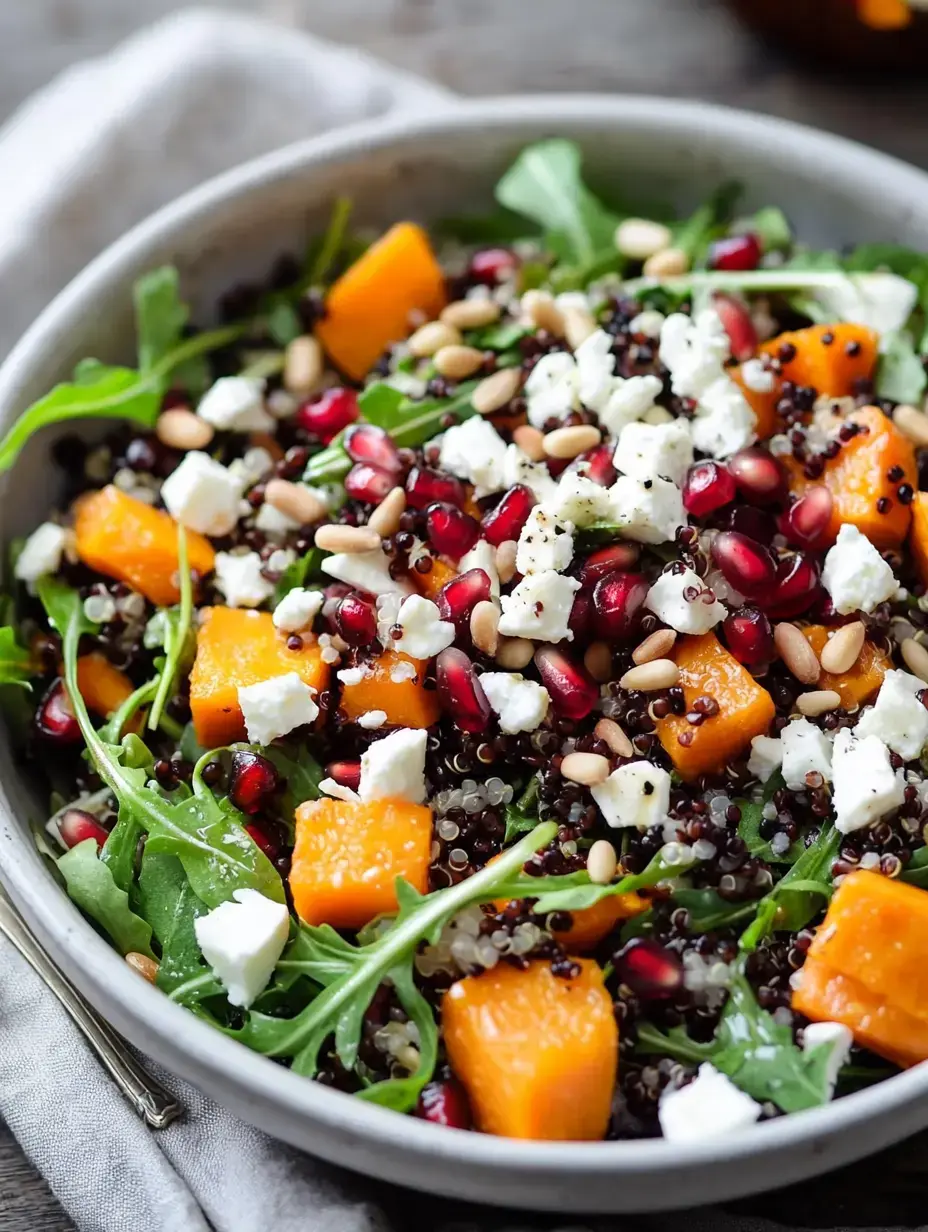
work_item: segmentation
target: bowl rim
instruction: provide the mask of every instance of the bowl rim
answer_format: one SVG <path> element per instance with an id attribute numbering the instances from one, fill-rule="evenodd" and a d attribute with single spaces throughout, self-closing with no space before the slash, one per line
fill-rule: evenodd
<path id="1" fill-rule="evenodd" d="M 420 1158 L 439 1155 L 495 1174 L 508 1169 L 531 1173 L 650 1174 L 724 1161 L 727 1165 L 761 1153 L 806 1146 L 815 1154 L 817 1140 L 894 1112 L 928 1094 L 928 1066 L 920 1066 L 824 1106 L 762 1123 L 733 1138 L 679 1145 L 656 1139 L 584 1143 L 522 1141 L 463 1131 L 438 1132 L 433 1124 L 407 1116 L 401 1123 L 394 1112 L 305 1080 L 242 1046 L 140 980 L 83 917 L 51 877 L 36 882 L 25 858 L 29 838 L 16 821 L 4 782 L 0 784 L 0 839 L 5 840 L 0 877 L 33 927 L 102 1012 L 147 1041 L 146 1048 L 172 1070 L 198 1081 L 193 1070 L 208 1076 L 211 1086 L 236 1091 L 241 1103 L 270 1103 L 288 1114 L 381 1148 L 394 1148 L 400 1124 L 404 1151 Z M 783 156 L 797 148 L 820 162 L 823 174 L 853 166 L 856 175 L 866 173 L 884 196 L 894 190 L 928 199 L 928 173 L 851 140 L 788 121 L 709 103 L 646 96 L 537 94 L 462 101 L 427 117 L 402 114 L 361 122 L 281 148 L 222 173 L 156 211 L 101 253 L 58 294 L 23 335 L 0 369 L 0 416 L 9 417 L 24 380 L 67 333 L 85 301 L 130 272 L 142 257 L 216 207 L 311 166 L 388 148 L 408 139 L 445 132 L 541 123 L 553 134 L 568 123 L 653 125 L 655 131 L 676 130 L 711 134 L 716 141 L 751 141 Z M 857 1155 L 874 1148 L 861 1144 Z M 910 1122 L 896 1136 L 911 1132 Z"/>

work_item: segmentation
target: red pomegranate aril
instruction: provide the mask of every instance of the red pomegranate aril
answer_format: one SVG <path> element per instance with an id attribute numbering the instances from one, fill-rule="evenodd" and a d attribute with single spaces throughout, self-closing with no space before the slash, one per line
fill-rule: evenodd
<path id="1" fill-rule="evenodd" d="M 48 689 L 41 702 L 35 716 L 35 722 L 39 735 L 44 739 L 54 743 L 71 744 L 81 741 L 80 728 L 72 708 L 63 680 L 57 678 Z"/>
<path id="2" fill-rule="evenodd" d="M 490 720 L 491 708 L 469 657 L 458 648 L 452 647 L 441 652 L 436 659 L 436 677 L 439 702 L 444 713 L 451 718 L 457 727 L 468 733 L 478 733 L 485 730 Z"/>
<path id="3" fill-rule="evenodd" d="M 622 641 L 634 636 L 644 612 L 644 605 L 650 585 L 643 574 L 615 571 L 600 578 L 595 585 L 592 595 L 592 617 L 594 630 L 599 637 L 609 641 Z"/>
<path id="4" fill-rule="evenodd" d="M 574 598 L 567 625 L 574 635 L 573 641 L 577 646 L 583 644 L 588 640 L 591 628 L 592 612 L 592 598 L 588 589 L 577 592 Z"/>
<path id="5" fill-rule="evenodd" d="M 93 839 L 101 849 L 110 834 L 95 816 L 79 808 L 69 808 L 57 820 L 58 833 L 64 846 L 70 849 L 89 839 Z"/>
<path id="6" fill-rule="evenodd" d="M 414 467 L 410 472 L 406 481 L 407 504 L 413 508 L 424 509 L 436 502 L 451 504 L 461 508 L 464 504 L 466 497 L 464 486 L 456 477 L 428 467 Z"/>
<path id="7" fill-rule="evenodd" d="M 457 560 L 473 548 L 480 537 L 480 524 L 471 516 L 454 505 L 438 502 L 429 506 L 426 512 L 427 537 L 430 544 L 437 552 Z"/>
<path id="8" fill-rule="evenodd" d="M 783 533 L 790 542 L 805 546 L 813 545 L 821 538 L 828 526 L 831 519 L 834 502 L 832 494 L 827 485 L 813 485 L 786 511 L 781 520 L 781 528 Z"/>
<path id="9" fill-rule="evenodd" d="M 518 484 L 508 490 L 496 506 L 484 515 L 481 525 L 484 538 L 494 547 L 508 540 L 517 540 L 536 502 L 534 494 L 531 489 L 524 485 Z"/>
<path id="10" fill-rule="evenodd" d="M 472 1122 L 469 1104 L 462 1086 L 454 1078 L 443 1080 L 436 1080 L 429 1083 L 422 1090 L 415 1111 L 415 1116 L 440 1126 L 466 1130 L 471 1128 Z"/>
<path id="11" fill-rule="evenodd" d="M 726 294 L 716 294 L 713 299 L 713 306 L 718 314 L 728 336 L 733 357 L 740 362 L 750 358 L 755 354 L 759 341 L 755 327 L 748 308 L 741 300 Z"/>
<path id="12" fill-rule="evenodd" d="M 363 423 L 353 427 L 345 434 L 344 447 L 347 454 L 355 463 L 368 463 L 394 475 L 398 474 L 402 467 L 402 463 L 398 449 L 387 432 L 373 424 Z"/>
<path id="13" fill-rule="evenodd" d="M 684 508 L 692 516 L 701 518 L 730 503 L 736 495 L 736 486 L 734 478 L 723 464 L 710 460 L 702 460 L 690 467 L 684 480 L 682 491 Z"/>
<path id="14" fill-rule="evenodd" d="M 614 444 L 602 444 L 581 455 L 570 467 L 600 486 L 609 487 L 616 481 L 617 473 L 614 463 L 614 456 L 615 448 Z"/>
<path id="15" fill-rule="evenodd" d="M 357 420 L 360 414 L 357 394 L 353 389 L 342 387 L 335 387 L 325 391 L 317 397 L 301 405 L 294 416 L 295 422 L 301 427 L 318 437 L 327 444 L 341 431 Z"/>
<path id="16" fill-rule="evenodd" d="M 778 565 L 774 584 L 766 598 L 758 601 L 772 619 L 788 619 L 806 612 L 820 597 L 821 591 L 818 568 L 814 561 L 802 552 L 797 552 L 792 555 L 781 559 Z"/>
<path id="17" fill-rule="evenodd" d="M 468 270 L 471 280 L 490 286 L 494 286 L 507 280 L 515 271 L 518 266 L 518 259 L 511 250 L 502 248 L 491 248 L 477 251 L 470 259 Z"/>
<path id="18" fill-rule="evenodd" d="M 561 717 L 579 721 L 589 715 L 599 699 L 599 687 L 581 664 L 575 661 L 554 645 L 544 645 L 535 652 L 534 661 L 542 682 L 548 691 L 555 711 Z"/>
<path id="19" fill-rule="evenodd" d="M 471 613 L 478 602 L 489 600 L 491 596 L 491 579 L 484 569 L 474 568 L 452 579 L 439 592 L 437 603 L 441 619 L 454 623 L 459 635 L 468 630 Z"/>
<path id="20" fill-rule="evenodd" d="M 281 853 L 281 845 L 260 822 L 254 822 L 245 823 L 245 829 L 262 852 L 272 862 L 277 860 Z"/>
<path id="21" fill-rule="evenodd" d="M 376 611 L 372 603 L 355 593 L 350 593 L 340 600 L 334 612 L 334 623 L 336 631 L 349 645 L 359 647 L 369 645 L 377 635 L 377 620 Z"/>
<path id="22" fill-rule="evenodd" d="M 368 463 L 356 463 L 344 478 L 344 486 L 347 494 L 350 498 L 371 504 L 379 504 L 396 485 L 396 476 L 381 468 Z"/>
<path id="23" fill-rule="evenodd" d="M 248 751 L 240 750 L 233 753 L 229 789 L 229 798 L 236 808 L 247 814 L 255 814 L 267 803 L 267 798 L 276 791 L 279 781 L 277 770 L 270 760 L 258 754 Z"/>
<path id="24" fill-rule="evenodd" d="M 683 980 L 683 966 L 678 955 L 651 938 L 635 938 L 615 954 L 613 961 L 615 970 L 620 982 L 626 984 L 642 1001 L 670 997 L 681 987 Z"/>
<path id="25" fill-rule="evenodd" d="M 342 786 L 354 791 L 358 790 L 360 784 L 361 766 L 360 760 L 331 761 L 325 768 L 327 776 Z"/>
<path id="26" fill-rule="evenodd" d="M 724 531 L 715 536 L 711 545 L 711 557 L 728 583 L 745 596 L 751 597 L 768 593 L 776 578 L 777 563 L 770 550 L 762 544 L 738 532 Z"/>
<path id="27" fill-rule="evenodd" d="M 760 446 L 751 446 L 734 454 L 728 461 L 728 468 L 733 476 L 738 489 L 747 501 L 763 505 L 775 503 L 784 499 L 787 489 L 787 477 L 784 468 L 776 457 Z"/>
<path id="28" fill-rule="evenodd" d="M 711 269 L 732 272 L 754 270 L 758 265 L 762 255 L 762 247 L 759 239 L 753 232 L 740 235 L 724 237 L 713 242 L 710 246 L 708 264 Z"/>
<path id="29" fill-rule="evenodd" d="M 774 656 L 773 632 L 769 619 L 758 607 L 744 606 L 729 615 L 725 620 L 722 627 L 725 640 L 732 655 L 742 664 L 749 667 L 757 667 L 771 661 Z"/>
<path id="30" fill-rule="evenodd" d="M 617 570 L 623 571 L 632 570 L 638 562 L 640 555 L 640 550 L 636 544 L 623 542 L 608 545 L 593 552 L 584 561 L 580 575 L 582 582 L 589 587 L 601 578 Z"/>
<path id="31" fill-rule="evenodd" d="M 766 510 L 751 505 L 737 505 L 727 514 L 727 529 L 737 532 L 768 546 L 772 544 L 773 539 L 777 532 L 777 523 L 773 516 Z"/>

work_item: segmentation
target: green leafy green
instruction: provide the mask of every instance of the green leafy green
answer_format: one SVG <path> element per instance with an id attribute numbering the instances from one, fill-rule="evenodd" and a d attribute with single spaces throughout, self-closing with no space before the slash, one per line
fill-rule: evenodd
<path id="1" fill-rule="evenodd" d="M 350 198 L 342 196 L 334 202 L 329 223 L 326 230 L 318 244 L 311 253 L 306 283 L 310 287 L 319 287 L 325 285 L 336 262 L 345 247 L 349 221 L 353 206 Z"/>
<path id="2" fill-rule="evenodd" d="M 525 337 L 530 331 L 517 321 L 508 321 L 502 323 L 488 326 L 468 332 L 466 336 L 466 342 L 470 345 L 482 350 L 492 350 L 498 352 L 504 352 L 517 345 L 521 338 Z"/>
<path id="3" fill-rule="evenodd" d="M 175 607 L 163 610 L 162 643 L 165 653 L 161 664 L 158 685 L 147 723 L 150 730 L 156 730 L 162 720 L 164 709 L 175 688 L 178 677 L 184 667 L 191 663 L 195 649 L 195 637 L 192 625 L 193 611 L 193 591 L 188 559 L 186 531 L 179 523 L 177 528 L 178 548 L 178 572 L 180 596 L 180 603 Z"/>
<path id="4" fill-rule="evenodd" d="M 322 561 L 330 554 L 324 550 L 314 547 L 285 568 L 275 587 L 274 599 L 275 607 L 292 589 L 309 587 L 317 583 L 321 585 L 324 578 L 320 568 Z"/>
<path id="5" fill-rule="evenodd" d="M 319 798 L 319 785 L 325 773 L 323 768 L 305 745 L 297 745 L 279 741 L 269 746 L 254 746 L 254 751 L 271 760 L 285 784 L 281 801 L 281 819 L 288 828 L 292 837 L 295 811 L 302 803 Z"/>
<path id="6" fill-rule="evenodd" d="M 537 805 L 539 789 L 539 781 L 537 775 L 532 775 L 520 798 L 507 805 L 505 811 L 505 828 L 504 844 L 508 844 L 522 834 L 528 832 L 538 824 Z"/>
<path id="7" fill-rule="evenodd" d="M 19 684 L 30 690 L 30 681 L 37 671 L 28 650 L 20 645 L 16 629 L 4 625 L 0 630 L 0 684 Z"/>
<path id="8" fill-rule="evenodd" d="M 183 867 L 175 856 L 146 850 L 143 855 L 137 889 L 139 910 L 148 922 L 161 949 L 161 954 L 157 985 L 166 993 L 187 1004 L 184 988 L 192 982 L 196 985 L 196 999 L 222 991 L 219 982 L 203 983 L 202 978 L 208 971 L 195 936 L 194 921 L 208 909 L 197 897 L 190 885 Z"/>
<path id="9" fill-rule="evenodd" d="M 765 206 L 738 224 L 738 231 L 753 234 L 757 236 L 765 253 L 789 249 L 793 241 L 791 227 L 783 211 L 778 206 Z"/>
<path id="10" fill-rule="evenodd" d="M 57 860 L 58 867 L 65 880 L 69 896 L 89 916 L 105 930 L 121 953 L 138 952 L 153 958 L 150 942 L 152 931 L 148 923 L 130 910 L 128 894 L 118 886 L 109 867 L 99 858 L 96 840 L 89 838 L 71 848 Z"/>
<path id="11" fill-rule="evenodd" d="M 136 281 L 133 290 L 133 299 L 135 310 L 139 368 L 141 373 L 151 372 L 181 344 L 189 321 L 189 309 L 180 297 L 179 276 L 175 267 L 163 266 L 144 275 Z M 208 368 L 203 355 L 197 355 L 175 368 L 174 377 L 178 383 L 193 393 L 203 392 L 208 382 Z"/>
<path id="12" fill-rule="evenodd" d="M 781 772 L 777 771 L 770 777 L 765 785 L 760 799 L 756 801 L 737 800 L 741 813 L 737 833 L 744 841 L 750 854 L 769 863 L 794 864 L 806 849 L 801 839 L 797 839 L 782 853 L 775 852 L 768 841 L 761 836 L 761 827 L 765 806 L 770 802 L 777 791 L 783 788 L 784 784 Z"/>
<path id="13" fill-rule="evenodd" d="M 598 520 L 588 524 L 577 531 L 577 547 L 579 551 L 587 551 L 599 546 L 609 544 L 622 537 L 624 528 L 611 521 Z"/>
<path id="14" fill-rule="evenodd" d="M 741 185 L 732 181 L 723 184 L 687 218 L 673 227 L 673 247 L 680 249 L 686 254 L 692 266 L 698 266 L 704 263 L 711 242 L 726 232 L 733 210 L 742 191 Z"/>
<path id="15" fill-rule="evenodd" d="M 894 333 L 884 334 L 881 340 L 879 361 L 876 374 L 875 391 L 878 397 L 901 403 L 920 404 L 928 382 L 924 363 L 917 353 L 911 337 L 907 331 L 899 331 Z"/>

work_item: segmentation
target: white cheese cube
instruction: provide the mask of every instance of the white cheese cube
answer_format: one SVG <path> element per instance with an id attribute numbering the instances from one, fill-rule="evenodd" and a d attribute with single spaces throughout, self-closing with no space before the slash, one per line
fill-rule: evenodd
<path id="1" fill-rule="evenodd" d="M 582 528 L 600 520 L 609 520 L 612 508 L 609 490 L 577 471 L 567 470 L 562 474 L 552 495 L 545 500 L 544 509 L 553 517 L 573 523 L 575 527 Z"/>
<path id="2" fill-rule="evenodd" d="M 531 489 L 539 503 L 548 500 L 555 490 L 555 484 L 545 463 L 541 462 L 533 462 L 516 444 L 510 444 L 507 449 L 504 465 L 504 480 L 502 487 L 506 489 L 520 483 Z"/>
<path id="3" fill-rule="evenodd" d="M 551 570 L 561 573 L 568 567 L 573 556 L 573 524 L 556 518 L 542 506 L 536 506 L 531 512 L 520 534 L 517 547 L 516 566 L 518 572 L 524 575 Z"/>
<path id="4" fill-rule="evenodd" d="M 501 596 L 502 615 L 499 622 L 499 632 L 504 635 L 548 642 L 573 639 L 573 632 L 567 627 L 575 594 L 581 587 L 580 581 L 552 571 L 527 575 L 510 594 Z"/>
<path id="5" fill-rule="evenodd" d="M 535 731 L 542 723 L 547 715 L 550 703 L 550 697 L 546 689 L 536 682 L 525 680 L 520 673 L 488 672 L 480 676 L 480 681 L 491 707 L 498 717 L 501 731 L 508 734 Z"/>
<path id="6" fill-rule="evenodd" d="M 255 517 L 255 527 L 266 535 L 276 540 L 283 539 L 288 533 L 299 529 L 301 524 L 294 519 L 283 513 L 274 506 L 264 501 L 260 507 Z"/>
<path id="7" fill-rule="evenodd" d="M 875 734 L 859 739 L 847 728 L 838 731 L 833 748 L 833 802 L 836 814 L 836 829 L 845 834 L 867 827 L 903 803 L 905 785 L 902 776 L 893 771 L 887 746 Z"/>
<path id="8" fill-rule="evenodd" d="M 577 347 L 575 355 L 578 391 L 580 400 L 584 406 L 598 413 L 605 409 L 614 391 L 616 382 L 615 371 L 616 358 L 611 349 L 615 339 L 602 329 L 597 329 Z"/>
<path id="9" fill-rule="evenodd" d="M 38 527 L 27 539 L 15 563 L 14 574 L 16 578 L 27 583 L 34 583 L 44 576 L 57 573 L 68 539 L 68 533 L 62 526 L 46 521 Z"/>
<path id="10" fill-rule="evenodd" d="M 238 688 L 238 700 L 245 723 L 249 742 L 265 745 L 299 727 L 313 723 L 320 712 L 314 699 L 315 689 L 304 682 L 295 671 L 283 675 Z"/>
<path id="11" fill-rule="evenodd" d="M 837 613 L 848 614 L 859 610 L 869 614 L 881 603 L 894 597 L 898 587 L 892 569 L 872 543 L 852 523 L 845 523 L 841 526 L 835 545 L 827 552 L 822 574 L 822 584 L 831 597 Z"/>
<path id="12" fill-rule="evenodd" d="M 385 725 L 388 717 L 385 711 L 381 710 L 373 710 L 362 713 L 358 718 L 357 721 L 358 726 L 368 730 L 375 730 Z"/>
<path id="13" fill-rule="evenodd" d="M 578 407 L 577 395 L 578 375 L 574 359 L 567 351 L 550 352 L 541 357 L 529 374 L 524 386 L 523 393 L 527 406 L 528 423 L 542 429 L 549 420 L 563 418 Z"/>
<path id="14" fill-rule="evenodd" d="M 782 769 L 785 783 L 790 790 L 804 791 L 809 785 L 807 775 L 819 774 L 824 782 L 832 781 L 832 743 L 822 730 L 803 717 L 790 721 L 781 733 L 782 751 Z"/>
<path id="15" fill-rule="evenodd" d="M 404 600 L 398 611 L 395 622 L 403 631 L 401 638 L 391 640 L 390 645 L 393 650 L 406 654 L 415 659 L 424 660 L 434 657 L 453 643 L 455 636 L 455 625 L 441 619 L 437 604 L 419 595 L 412 595 Z"/>
<path id="16" fill-rule="evenodd" d="M 373 744 L 361 755 L 360 800 L 369 801 L 394 797 L 406 799 L 415 804 L 424 803 L 427 793 L 424 773 L 427 742 L 427 731 L 401 728 Z"/>
<path id="17" fill-rule="evenodd" d="M 664 314 L 654 309 L 645 309 L 629 322 L 629 332 L 633 334 L 640 334 L 652 339 L 659 339 L 665 316 Z"/>
<path id="18" fill-rule="evenodd" d="M 783 759 L 783 748 L 782 741 L 778 738 L 763 736 L 757 736 L 751 740 L 751 753 L 747 764 L 748 772 L 764 783 L 781 767 Z"/>
<path id="19" fill-rule="evenodd" d="M 825 1073 L 829 1096 L 833 1095 L 838 1076 L 841 1069 L 847 1062 L 853 1042 L 853 1035 L 850 1028 L 841 1023 L 825 1021 L 808 1024 L 803 1030 L 803 1052 L 810 1053 L 820 1048 L 828 1048 L 830 1052 Z"/>
<path id="20" fill-rule="evenodd" d="M 691 426 L 693 444 L 702 452 L 718 459 L 727 458 L 756 440 L 757 417 L 738 386 L 724 374 L 706 388 L 700 397 Z"/>
<path id="21" fill-rule="evenodd" d="M 772 370 L 759 358 L 753 358 L 744 362 L 741 366 L 741 377 L 746 387 L 754 392 L 763 393 L 772 392 L 776 384 L 776 378 Z"/>
<path id="22" fill-rule="evenodd" d="M 622 430 L 615 450 L 614 461 L 618 470 L 625 474 L 644 479 L 660 476 L 680 485 L 693 461 L 693 444 L 689 423 L 683 419 L 675 419 L 668 422 L 655 425 L 639 422 L 628 424 Z"/>
<path id="23" fill-rule="evenodd" d="M 663 1136 L 668 1142 L 683 1143 L 700 1143 L 744 1130 L 757 1121 L 761 1114 L 762 1107 L 707 1061 L 700 1066 L 696 1078 L 684 1087 L 665 1090 L 661 1095 L 658 1107 L 658 1117 Z"/>
<path id="24" fill-rule="evenodd" d="M 227 999 L 231 1005 L 248 1008 L 266 987 L 288 939 L 290 926 L 289 912 L 285 903 L 278 903 L 249 888 L 233 890 L 234 902 L 227 901 L 193 921 L 197 942 L 207 963 L 226 991 Z"/>
<path id="25" fill-rule="evenodd" d="M 602 813 L 607 825 L 613 828 L 634 827 L 646 829 L 663 823 L 669 810 L 671 781 L 667 771 L 643 759 L 622 765 L 612 772 L 603 783 L 590 789 L 592 797 Z"/>
<path id="26" fill-rule="evenodd" d="M 439 464 L 442 470 L 475 484 L 483 495 L 499 491 L 504 485 L 504 475 L 507 446 L 490 421 L 479 416 L 473 416 L 462 424 L 448 428 L 441 438 Z"/>
<path id="27" fill-rule="evenodd" d="M 618 437 L 624 427 L 633 422 L 648 417 L 655 409 L 654 402 L 663 390 L 662 382 L 657 378 L 649 375 L 632 377 L 625 379 L 618 377 L 614 378 L 613 388 L 608 400 L 597 413 L 602 426 L 612 437 Z"/>
<path id="28" fill-rule="evenodd" d="M 698 399 L 713 381 L 719 377 L 723 365 L 730 353 L 730 341 L 716 309 L 708 308 L 691 317 L 680 313 L 672 314 L 665 319 L 661 330 L 659 355 L 661 361 L 670 372 L 673 392 L 680 396 Z"/>
<path id="29" fill-rule="evenodd" d="M 645 606 L 659 617 L 669 627 L 681 633 L 698 635 L 706 633 L 727 616 L 727 608 L 715 598 L 714 593 L 694 570 L 688 568 L 675 572 L 676 566 L 662 573 L 648 591 Z"/>
<path id="30" fill-rule="evenodd" d="M 389 559 L 380 548 L 368 552 L 354 553 L 335 553 L 323 559 L 320 568 L 330 576 L 351 586 L 374 595 L 406 595 L 412 593 L 412 586 L 403 579 L 393 579 L 389 572 Z"/>
<path id="31" fill-rule="evenodd" d="M 857 736 L 875 735 L 882 739 L 887 746 L 908 761 L 917 758 L 928 739 L 928 711 L 918 698 L 928 687 L 920 678 L 902 670 L 889 670 L 885 675 L 874 706 L 866 709 L 855 728 Z"/>
<path id="32" fill-rule="evenodd" d="M 836 318 L 869 327 L 882 335 L 896 332 L 905 326 L 918 300 L 918 288 L 909 280 L 888 272 L 868 272 L 850 276 L 821 287 L 813 292 L 814 297 Z"/>
<path id="33" fill-rule="evenodd" d="M 627 538 L 649 544 L 657 544 L 673 540 L 679 527 L 686 523 L 681 491 L 675 484 L 659 477 L 641 479 L 622 474 L 609 491 L 614 518 Z"/>
<path id="34" fill-rule="evenodd" d="M 204 395 L 197 408 L 197 415 L 218 429 L 238 432 L 267 431 L 275 428 L 275 421 L 264 408 L 264 393 L 265 383 L 263 379 L 241 376 L 227 376 L 219 379 Z"/>
<path id="35" fill-rule="evenodd" d="M 298 633 L 310 628 L 324 601 L 324 593 L 320 590 L 308 590 L 300 586 L 288 592 L 274 610 L 272 619 L 276 628 L 287 633 Z"/>
<path id="36" fill-rule="evenodd" d="M 191 451 L 186 454 L 179 465 L 164 482 L 161 489 L 161 497 L 169 513 L 185 527 L 206 535 L 219 537 L 230 533 L 237 523 L 242 489 L 239 481 L 223 466 L 207 454 L 199 451 Z"/>
<path id="37" fill-rule="evenodd" d="M 490 579 L 491 596 L 499 598 L 500 590 L 500 582 L 496 564 L 496 550 L 494 546 L 481 538 L 472 549 L 461 558 L 458 564 L 459 573 L 464 573 L 475 568 L 482 569 Z"/>
<path id="38" fill-rule="evenodd" d="M 224 596 L 229 607 L 257 607 L 274 594 L 274 585 L 261 575 L 262 561 L 257 553 L 249 551 L 244 553 L 217 553 L 215 560 L 215 584 Z"/>

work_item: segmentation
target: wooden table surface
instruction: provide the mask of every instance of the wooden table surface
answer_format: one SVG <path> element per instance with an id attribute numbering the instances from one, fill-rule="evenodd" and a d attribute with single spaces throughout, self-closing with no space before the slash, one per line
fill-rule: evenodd
<path id="1" fill-rule="evenodd" d="M 465 95 L 534 90 L 640 92 L 711 99 L 800 120 L 876 145 L 917 163 L 928 164 L 928 86 L 891 83 L 864 85 L 850 74 L 838 79 L 801 71 L 754 42 L 730 21 L 719 0 L 440 0 L 212 0 L 220 8 L 257 12 L 336 40 L 354 43 L 407 69 L 431 76 Z M 0 123 L 29 94 L 75 61 L 103 52 L 140 26 L 186 6 L 178 0 L 0 0 Z M 871 1167 L 848 1170 L 738 1208 L 809 1226 L 917 1225 L 924 1221 L 928 1138 L 918 1138 L 886 1154 Z M 73 1226 L 0 1124 L 0 1232 L 64 1232 Z"/>

